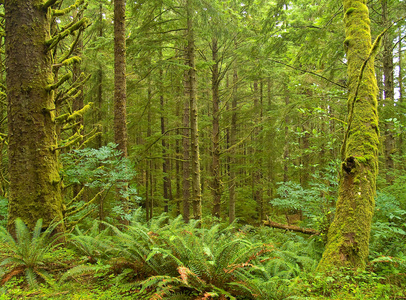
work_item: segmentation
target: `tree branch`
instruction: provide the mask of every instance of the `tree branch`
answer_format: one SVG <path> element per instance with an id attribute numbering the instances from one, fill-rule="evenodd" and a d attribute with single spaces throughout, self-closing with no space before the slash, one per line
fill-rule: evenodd
<path id="1" fill-rule="evenodd" d="M 274 228 L 282 229 L 290 231 L 299 232 L 306 234 L 313 235 L 318 235 L 321 233 L 320 232 L 314 229 L 310 228 L 303 228 L 298 226 L 292 225 L 283 224 L 279 223 L 273 221 L 268 218 L 268 220 L 264 220 L 263 223 L 264 226 L 266 226 Z"/>

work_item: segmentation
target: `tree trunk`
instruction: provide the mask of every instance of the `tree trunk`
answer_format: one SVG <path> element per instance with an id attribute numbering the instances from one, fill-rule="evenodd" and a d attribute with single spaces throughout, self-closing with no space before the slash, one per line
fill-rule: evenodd
<path id="1" fill-rule="evenodd" d="M 188 94 L 190 105 L 191 148 L 192 182 L 192 202 L 194 218 L 198 220 L 202 218 L 201 197 L 200 161 L 199 141 L 198 128 L 198 113 L 197 106 L 196 85 L 195 52 L 193 25 L 193 11 L 190 0 L 187 0 L 187 40 L 188 44 L 187 49 L 187 60 L 189 68 L 188 72 L 189 88 Z"/>
<path id="2" fill-rule="evenodd" d="M 46 87 L 54 82 L 51 53 L 47 49 L 46 41 L 50 39 L 50 16 L 40 0 L 6 0 L 5 4 L 6 34 L 6 51 L 8 114 L 9 171 L 10 183 L 8 224 L 9 230 L 13 231 L 15 218 L 21 218 L 31 230 L 38 219 L 42 218 L 46 228 L 53 220 L 62 220 L 62 202 L 58 162 L 57 139 L 55 121 L 55 113 L 54 92 Z"/>
<path id="3" fill-rule="evenodd" d="M 97 78 L 97 107 L 96 112 L 97 124 L 101 127 L 103 116 L 102 116 L 103 94 L 103 67 L 101 62 L 100 61 L 98 65 Z M 102 38 L 104 34 L 103 31 L 103 6 L 101 3 L 99 6 L 99 28 L 98 37 Z M 98 148 L 102 147 L 103 143 L 102 138 L 103 134 L 99 134 L 96 139 L 96 147 Z M 102 128 L 99 129 L 103 132 Z"/>
<path id="4" fill-rule="evenodd" d="M 384 119 L 392 118 L 394 114 L 394 81 L 393 70 L 394 72 L 392 47 L 393 41 L 390 36 L 390 32 L 388 30 L 383 39 L 383 62 L 384 84 L 384 113 Z M 384 146 L 386 174 L 386 180 L 388 185 L 393 184 L 394 176 L 393 178 L 394 162 L 392 155 L 395 148 L 395 140 L 393 132 L 393 127 L 391 122 L 385 122 L 385 133 Z M 387 0 L 383 0 L 382 3 L 382 19 L 384 27 L 388 27 L 390 23 L 388 19 L 388 5 Z"/>
<path id="5" fill-rule="evenodd" d="M 188 94 L 190 89 L 190 83 L 187 70 L 185 73 L 184 86 L 185 84 L 185 94 L 183 116 L 183 127 L 184 125 L 182 141 L 183 151 L 183 163 L 182 167 L 183 171 L 183 178 L 182 182 L 183 188 L 183 218 L 186 223 L 189 222 L 190 216 L 190 149 L 190 112 L 190 102 Z"/>
<path id="6" fill-rule="evenodd" d="M 122 152 L 122 157 L 127 157 L 127 131 L 126 108 L 126 50 L 125 27 L 125 14 L 126 0 L 114 0 L 114 140 L 117 145 L 117 149 Z M 128 183 L 122 181 L 117 189 L 117 194 L 116 199 L 121 202 L 125 213 L 129 213 L 129 206 L 128 199 L 124 198 L 119 191 L 126 190 Z M 123 224 L 128 224 L 128 220 L 120 220 Z"/>
<path id="7" fill-rule="evenodd" d="M 217 38 L 212 38 L 212 43 L 211 47 L 212 51 L 213 66 L 211 67 L 212 73 L 212 116 L 213 114 L 212 123 L 212 162 L 211 169 L 212 181 L 211 188 L 213 196 L 213 210 L 212 212 L 214 217 L 220 218 L 221 210 L 221 194 L 220 161 L 220 148 L 219 150 L 220 131 L 219 116 L 220 118 L 219 101 L 220 103 L 219 94 L 219 75 L 218 52 Z"/>
<path id="8" fill-rule="evenodd" d="M 398 45 L 398 58 L 399 72 L 398 76 L 399 88 L 399 105 L 401 109 L 403 106 L 403 80 L 402 75 L 403 77 L 402 66 L 403 68 L 402 61 L 402 31 L 400 27 L 399 30 L 398 40 L 399 39 Z M 403 153 L 404 153 L 403 149 L 403 145 L 404 141 L 403 132 L 399 135 L 399 143 L 398 147 L 399 151 L 399 155 L 401 158 L 401 165 L 404 165 L 403 160 L 404 162 Z M 399 113 L 399 119 L 402 125 L 403 123 L 404 125 L 404 115 L 403 113 Z"/>
<path id="9" fill-rule="evenodd" d="M 341 167 L 339 194 L 336 206 L 336 213 L 335 218 L 329 229 L 328 240 L 318 270 L 328 270 L 334 267 L 340 267 L 365 268 L 368 255 L 370 231 L 374 207 L 374 198 L 376 191 L 376 179 L 378 168 L 378 149 L 379 141 L 377 107 L 377 95 L 378 91 L 374 68 L 374 58 L 376 50 L 371 44 L 370 21 L 366 0 L 344 0 L 345 23 L 346 33 L 345 45 L 348 63 L 349 92 L 348 101 L 348 121 L 342 151 L 343 161 Z"/>
<path id="10" fill-rule="evenodd" d="M 170 163 L 167 152 L 167 142 L 164 136 L 161 141 L 162 147 L 162 152 L 163 160 L 162 164 L 163 180 L 163 186 L 164 208 L 164 212 L 169 212 L 169 202 L 173 200 L 172 194 L 170 173 Z M 163 69 L 161 68 L 159 72 L 160 78 L 160 95 L 161 117 L 161 133 L 163 137 L 164 135 L 166 130 L 165 125 L 165 101 L 163 92 Z M 162 60 L 162 52 L 160 49 L 160 57 Z"/>
<path id="11" fill-rule="evenodd" d="M 126 111 L 126 51 L 125 28 L 125 7 L 126 5 L 125 0 L 115 0 L 114 3 L 114 85 L 114 129 L 115 143 L 118 144 L 117 149 L 122 151 L 122 156 L 127 157 L 127 134 Z"/>
<path id="12" fill-rule="evenodd" d="M 238 89 L 237 85 L 238 81 L 238 77 L 237 66 L 234 62 L 233 81 L 232 104 L 232 110 L 230 134 L 230 145 L 232 149 L 229 154 L 230 156 L 230 164 L 229 169 L 230 167 L 229 192 L 229 221 L 230 223 L 234 222 L 235 218 L 236 194 L 236 173 L 235 169 L 236 161 L 236 147 L 233 147 L 235 145 L 237 138 L 237 108 L 238 94 L 237 96 Z"/>

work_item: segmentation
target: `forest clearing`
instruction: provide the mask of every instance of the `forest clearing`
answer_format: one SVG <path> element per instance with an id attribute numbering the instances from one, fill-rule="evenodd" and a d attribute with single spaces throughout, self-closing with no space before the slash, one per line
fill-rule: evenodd
<path id="1" fill-rule="evenodd" d="M 405 0 L 238 0 L 0 0 L 0 300 L 23 299 L 236 299 L 406 299 L 406 113 L 403 65 L 406 9 Z"/>

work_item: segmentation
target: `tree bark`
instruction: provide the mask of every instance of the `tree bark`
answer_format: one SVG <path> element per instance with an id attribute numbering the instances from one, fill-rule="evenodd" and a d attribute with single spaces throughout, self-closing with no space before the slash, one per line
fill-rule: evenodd
<path id="1" fill-rule="evenodd" d="M 237 96 L 238 89 L 237 85 L 238 81 L 238 77 L 237 66 L 234 62 L 233 81 L 232 104 L 231 110 L 232 109 L 231 123 L 230 130 L 230 147 L 233 147 L 229 154 L 230 156 L 230 163 L 229 167 L 230 171 L 229 187 L 229 221 L 230 223 L 234 222 L 236 214 L 236 179 L 236 173 L 235 169 L 236 161 L 236 148 L 232 146 L 236 145 L 237 135 L 237 110 L 238 94 Z"/>
<path id="2" fill-rule="evenodd" d="M 182 181 L 183 189 L 183 218 L 186 223 L 189 222 L 190 216 L 190 182 L 190 149 L 191 151 L 190 144 L 190 100 L 188 95 L 190 88 L 190 83 L 188 73 L 186 70 L 185 75 L 184 83 L 185 89 L 185 95 L 183 111 L 183 125 L 185 129 L 183 129 L 182 145 L 183 147 L 183 163 L 182 167 L 183 177 Z M 187 57 L 186 62 L 187 64 Z"/>
<path id="3" fill-rule="evenodd" d="M 217 39 L 212 37 L 212 43 L 211 43 L 213 66 L 211 67 L 212 75 L 212 120 L 212 162 L 211 169 L 212 181 L 211 188 L 213 196 L 213 210 L 212 212 L 214 217 L 220 218 L 221 214 L 221 196 L 222 192 L 221 189 L 220 166 L 220 143 L 219 145 L 220 137 L 220 125 L 219 120 L 220 114 L 219 105 L 220 101 L 219 96 L 219 85 L 220 81 L 219 76 L 218 51 Z"/>
<path id="4" fill-rule="evenodd" d="M 53 220 L 62 220 L 62 202 L 58 162 L 57 139 L 55 121 L 55 112 L 54 93 L 46 87 L 55 82 L 52 72 L 52 58 L 45 42 L 50 39 L 50 15 L 47 10 L 42 8 L 42 0 L 7 0 L 4 4 L 5 8 L 6 30 L 6 52 L 8 113 L 9 153 L 9 171 L 10 183 L 8 227 L 12 232 L 15 218 L 21 218 L 31 230 L 38 219 L 42 218 L 46 228 Z"/>
<path id="5" fill-rule="evenodd" d="M 122 152 L 122 157 L 127 157 L 127 128 L 126 95 L 126 49 L 125 26 L 125 14 L 126 0 L 114 0 L 114 140 L 117 145 L 117 149 Z M 125 213 L 129 213 L 129 205 L 128 200 L 120 194 L 120 191 L 125 190 L 128 186 L 128 182 L 120 182 L 121 186 L 117 188 L 117 194 L 116 199 L 121 202 Z M 120 220 L 123 224 L 128 224 L 128 220 Z"/>
<path id="6" fill-rule="evenodd" d="M 97 78 L 97 100 L 96 119 L 97 124 L 101 127 L 103 116 L 102 116 L 103 94 L 103 67 L 101 62 L 100 61 L 98 65 Z M 99 6 L 99 28 L 98 37 L 102 38 L 104 36 L 103 29 L 103 6 L 101 3 Z M 96 139 L 96 147 L 98 148 L 102 147 L 103 143 L 102 138 L 103 134 L 99 134 Z M 102 127 L 100 129 L 103 131 Z"/>
<path id="7" fill-rule="evenodd" d="M 193 24 L 193 11 L 191 1 L 187 0 L 187 40 L 188 44 L 187 49 L 187 60 L 189 68 L 188 72 L 189 88 L 188 94 L 190 105 L 191 148 L 192 182 L 192 203 L 194 218 L 198 220 L 202 218 L 201 195 L 201 187 L 200 164 L 199 136 L 198 131 L 198 112 L 197 107 L 196 84 L 195 51 Z"/>
<path id="8" fill-rule="evenodd" d="M 384 119 L 388 119 L 393 117 L 394 113 L 394 71 L 392 46 L 393 42 L 390 36 L 390 32 L 388 31 L 383 38 L 383 62 L 384 84 L 384 115 Z M 385 122 L 385 133 L 384 146 L 386 174 L 386 180 L 389 185 L 393 184 L 394 176 L 393 178 L 394 162 L 392 155 L 395 149 L 395 140 L 393 132 L 393 127 L 391 122 Z M 388 19 L 388 5 L 387 0 L 383 0 L 382 3 L 382 21 L 385 28 L 389 26 L 390 23 Z"/>
<path id="9" fill-rule="evenodd" d="M 115 83 L 114 92 L 114 131 L 115 143 L 118 144 L 117 149 L 122 151 L 123 157 L 127 157 L 127 132 L 126 109 L 126 50 L 125 27 L 125 12 L 126 0 L 115 0 L 114 3 L 114 85 Z"/>
<path id="10" fill-rule="evenodd" d="M 374 206 L 374 198 L 376 191 L 376 178 L 378 170 L 378 148 L 379 142 L 377 104 L 377 96 L 378 90 L 374 67 L 374 58 L 377 49 L 371 45 L 370 22 L 366 0 L 344 0 L 344 18 L 346 33 L 345 45 L 348 63 L 349 92 L 348 99 L 348 121 L 342 151 L 343 162 L 341 166 L 339 192 L 336 208 L 336 214 L 328 233 L 328 241 L 318 268 L 320 270 L 328 270 L 335 267 L 365 268 L 368 255 L 370 232 Z"/>

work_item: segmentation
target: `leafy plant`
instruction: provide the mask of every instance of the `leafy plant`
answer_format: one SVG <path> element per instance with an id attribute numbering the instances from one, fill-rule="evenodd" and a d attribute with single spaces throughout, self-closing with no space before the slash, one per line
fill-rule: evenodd
<path id="1" fill-rule="evenodd" d="M 261 243 L 253 243 L 248 240 L 236 237 L 232 234 L 234 229 L 233 227 L 229 227 L 222 229 L 220 225 L 216 225 L 209 229 L 200 228 L 193 224 L 183 226 L 185 227 L 180 230 L 172 230 L 169 225 L 160 232 L 161 246 L 153 249 L 148 258 L 153 259 L 158 256 L 163 256 L 167 260 L 172 261 L 177 271 L 177 275 L 170 276 L 173 285 L 177 283 L 177 288 L 173 288 L 173 293 L 181 291 L 186 288 L 201 296 L 207 295 L 227 297 L 231 299 L 238 295 L 250 296 L 250 292 L 245 289 L 233 284 L 245 270 L 252 268 L 256 262 L 267 255 L 274 250 L 272 246 Z M 157 277 L 155 281 L 159 290 L 158 281 L 163 280 Z M 165 288 L 160 292 L 168 292 Z M 147 279 L 151 283 L 152 278 Z"/>
<path id="2" fill-rule="evenodd" d="M 272 200 L 271 204 L 276 207 L 284 211 L 291 211 L 289 210 L 300 211 L 306 218 L 306 225 L 322 231 L 326 231 L 333 218 L 334 205 L 337 194 L 337 161 L 331 161 L 327 167 L 313 174 L 313 180 L 309 182 L 309 188 L 304 188 L 299 184 L 291 181 L 279 183 L 279 186 L 277 190 L 279 197 Z"/>
<path id="3" fill-rule="evenodd" d="M 134 208 L 136 202 L 141 200 L 137 195 L 137 190 L 132 186 L 128 184 L 135 177 L 134 167 L 128 158 L 122 157 L 121 152 L 116 149 L 117 144 L 109 143 L 108 145 L 100 147 L 99 149 L 89 148 L 75 150 L 61 155 L 62 164 L 65 167 L 60 171 L 66 187 L 76 184 L 96 192 L 95 197 L 91 200 L 87 202 L 80 202 L 80 197 L 69 201 L 67 210 L 69 217 L 80 220 L 90 212 L 99 199 L 104 200 L 110 192 L 119 192 L 121 197 L 128 199 L 125 209 L 122 203 L 113 200 L 108 202 L 110 206 L 110 211 L 114 214 L 113 219 L 130 219 L 131 215 L 128 211 Z"/>
<path id="4" fill-rule="evenodd" d="M 107 259 L 113 250 L 113 246 L 108 238 L 108 234 L 109 228 L 108 228 L 100 232 L 99 223 L 96 219 L 93 223 L 91 228 L 85 232 L 84 232 L 77 226 L 72 234 L 68 235 L 69 240 L 69 244 L 73 246 L 83 257 L 87 262 L 95 264 L 99 259 Z"/>
<path id="5" fill-rule="evenodd" d="M 7 225 L 7 221 L 8 205 L 8 200 L 5 198 L 0 196 L 0 226 L 5 226 Z"/>
<path id="6" fill-rule="evenodd" d="M 50 284 L 54 281 L 47 271 L 48 268 L 47 263 L 53 263 L 52 250 L 59 246 L 58 239 L 61 236 L 53 234 L 58 223 L 54 223 L 43 231 L 42 220 L 38 220 L 32 234 L 21 219 L 16 219 L 15 224 L 15 232 L 16 240 L 4 227 L 0 227 L 0 253 L 1 261 L 0 266 L 3 272 L 1 279 L 1 285 L 10 280 L 12 277 L 24 274 L 27 282 L 31 286 L 37 285 L 39 278 Z"/>

